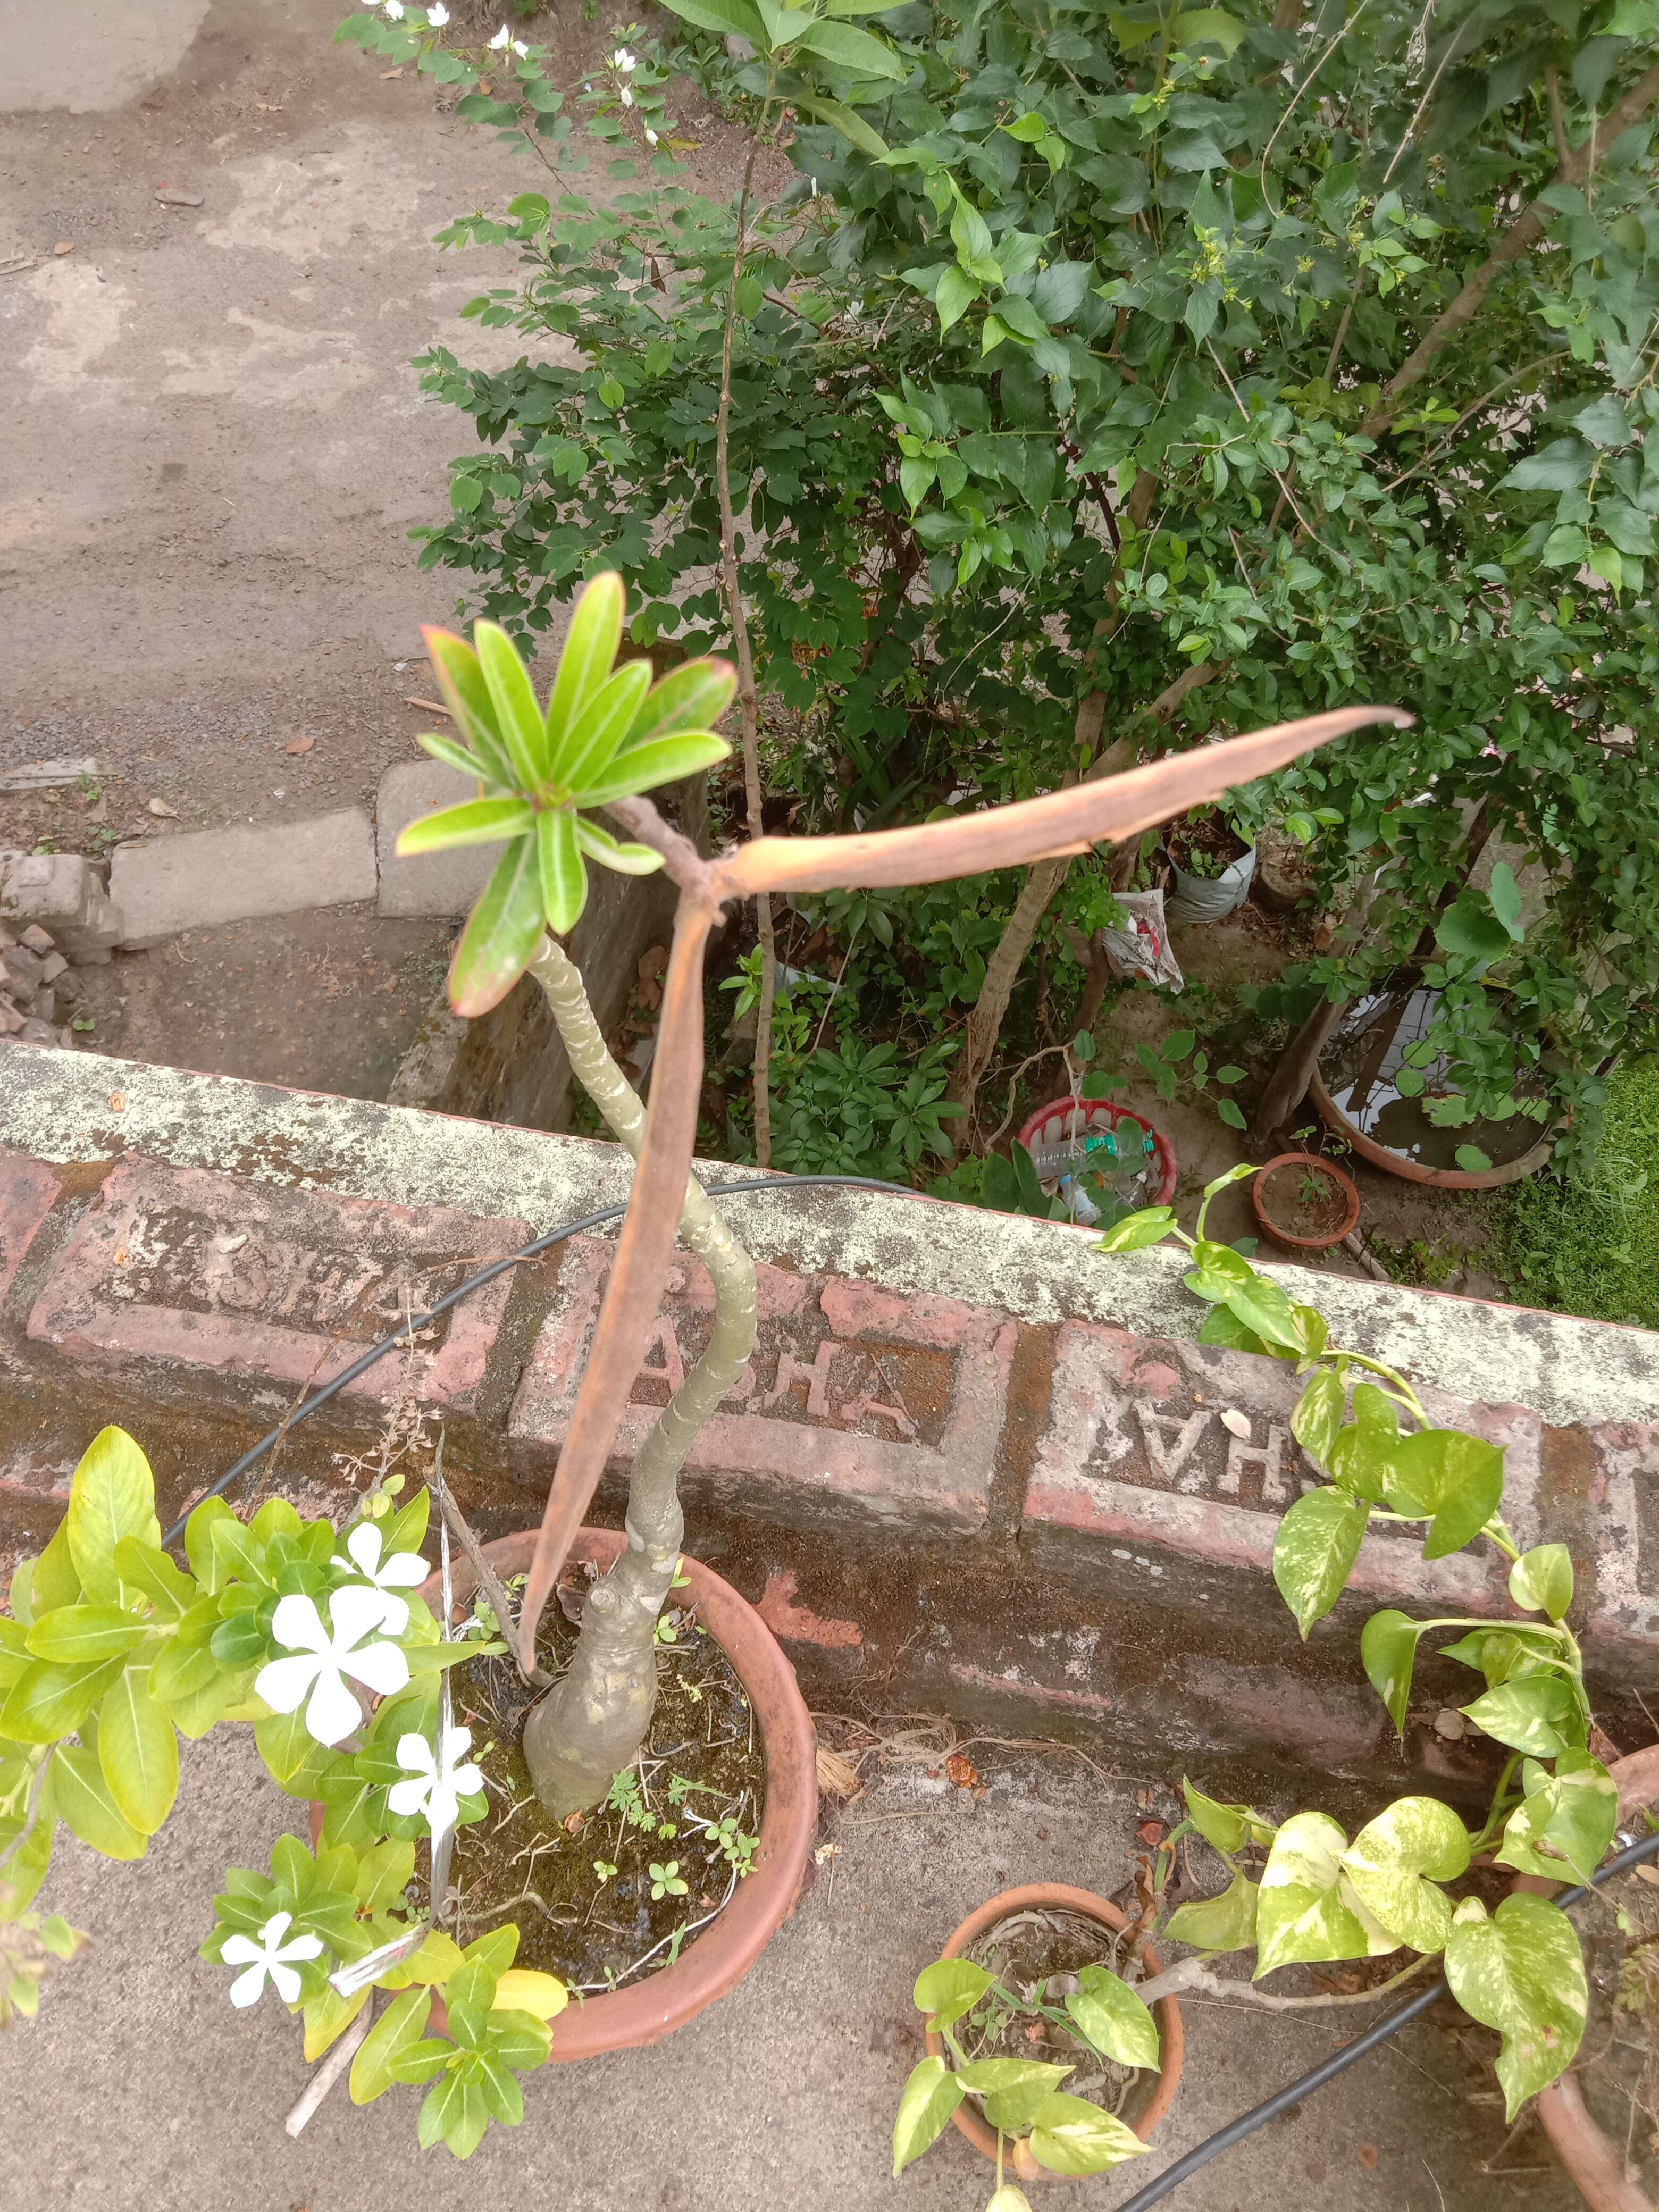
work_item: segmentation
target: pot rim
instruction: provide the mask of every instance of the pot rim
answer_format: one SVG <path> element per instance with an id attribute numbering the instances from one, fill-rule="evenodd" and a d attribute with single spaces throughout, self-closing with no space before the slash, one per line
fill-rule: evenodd
<path id="1" fill-rule="evenodd" d="M 1382 1145 L 1366 1134 L 1338 1107 L 1316 1069 L 1310 1079 L 1308 1095 L 1320 1117 L 1333 1132 L 1341 1136 L 1359 1157 L 1383 1170 L 1407 1181 L 1431 1187 L 1455 1190 L 1482 1190 L 1499 1188 L 1524 1179 L 1545 1166 L 1553 1149 L 1554 1137 L 1547 1136 L 1511 1162 L 1481 1171 L 1425 1167 Z"/>
<path id="2" fill-rule="evenodd" d="M 1320 1251 L 1339 1243 L 1357 1227 L 1360 1212 L 1360 1200 L 1357 1186 L 1344 1169 L 1324 1156 L 1292 1150 L 1275 1156 L 1264 1164 L 1251 1182 L 1252 1206 L 1262 1230 L 1278 1243 L 1294 1249 Z M 1297 1235 L 1273 1218 L 1261 1196 L 1265 1183 L 1278 1170 L 1294 1164 L 1316 1169 L 1331 1178 L 1343 1195 L 1345 1210 L 1342 1224 L 1335 1231 L 1312 1237 Z"/>
<path id="3" fill-rule="evenodd" d="M 957 1928 L 939 1954 L 942 1959 L 957 1956 L 989 1928 L 1018 1911 L 1032 1907 L 1061 1908 L 1085 1914 L 1115 1932 L 1128 1925 L 1127 1916 L 1111 1900 L 1069 1885 L 1033 1882 L 1000 1893 L 968 1916 Z M 1173 1996 L 1157 1999 L 1153 2009 L 1159 2026 L 1164 2063 L 1150 2095 L 1129 2124 L 1140 2140 L 1147 2141 L 1169 2110 L 1180 2079 L 1184 2054 L 1184 2032 L 1178 2002 Z M 964 2101 L 952 2115 L 955 2126 L 976 2149 L 994 2163 L 997 2153 L 996 2133 Z M 1052 2173 L 1035 2161 L 1024 2138 L 1005 2138 L 1004 2163 L 1023 2180 L 1071 2179 Z M 1162 1971 L 1158 1954 L 1149 1942 L 1141 1952 L 1149 1978 Z M 942 2038 L 932 2029 L 924 2032 L 928 2055 L 943 2056 L 945 2047 Z"/>
<path id="4" fill-rule="evenodd" d="M 1626 2178 L 1623 2153 L 1591 2116 L 1570 2072 L 1540 2091 L 1536 2100 L 1540 2118 L 1555 2150 L 1591 2212 L 1653 2212 L 1651 2202 L 1639 2184 Z M 1607 1771 L 1618 1785 L 1620 1819 L 1641 1807 L 1659 1805 L 1659 1745 L 1615 1759 Z M 1562 1885 L 1538 1876 L 1517 1874 L 1511 1891 L 1552 1896 Z"/>
<path id="5" fill-rule="evenodd" d="M 645 1980 L 601 1996 L 576 1998 L 552 2022 L 549 2063 L 578 2060 L 661 2040 L 730 1991 L 748 1972 L 798 1902 L 816 1827 L 818 1806 L 814 1728 L 789 1662 L 757 1613 L 727 1582 L 689 1554 L 682 1555 L 681 1572 L 690 1579 L 689 1600 L 726 1652 L 750 1698 L 765 1756 L 766 1790 L 754 1867 L 716 1919 L 672 1964 Z M 502 1581 L 527 1571 L 538 1534 L 532 1529 L 484 1544 L 483 1553 Z M 623 1532 L 585 1526 L 577 1533 L 569 1557 L 608 1570 L 626 1547 Z M 471 1563 L 463 1556 L 452 1562 L 452 1585 L 456 1601 L 470 1600 L 477 1585 Z M 416 1594 L 434 1606 L 440 1598 L 435 1575 Z"/>

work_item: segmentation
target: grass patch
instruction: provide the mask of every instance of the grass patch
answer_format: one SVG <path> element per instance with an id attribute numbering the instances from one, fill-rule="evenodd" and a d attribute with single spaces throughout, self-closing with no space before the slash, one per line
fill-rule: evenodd
<path id="1" fill-rule="evenodd" d="M 1506 1272 L 1519 1295 L 1534 1303 L 1580 1316 L 1659 1329 L 1659 1060 L 1647 1058 L 1620 1069 L 1610 1078 L 1605 1134 L 1592 1169 L 1583 1181 L 1545 1173 L 1515 1186 L 1501 1218 L 1497 1241 Z"/>

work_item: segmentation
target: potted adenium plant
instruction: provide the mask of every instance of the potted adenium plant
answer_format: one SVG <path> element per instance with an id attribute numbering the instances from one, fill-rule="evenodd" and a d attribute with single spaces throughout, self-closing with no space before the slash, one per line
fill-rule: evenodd
<path id="1" fill-rule="evenodd" d="M 236 1971 L 227 1991 L 238 2006 L 274 1996 L 301 2016 L 319 2092 L 348 2057 L 359 2101 L 400 2081 L 425 2086 L 419 2137 L 468 2156 L 491 2121 L 521 2118 L 517 2075 L 543 2062 L 663 2034 L 736 1981 L 789 1911 L 816 1817 L 811 1723 L 777 1644 L 738 1595 L 684 1553 L 676 1480 L 693 1442 L 753 1348 L 754 1266 L 690 1171 L 703 1050 L 702 948 L 722 902 L 755 893 L 924 884 L 1124 837 L 1395 709 L 1346 708 L 966 819 L 840 839 L 763 839 L 710 861 L 665 823 L 642 793 L 725 757 L 712 726 L 732 699 L 735 674 L 723 661 L 691 661 L 654 684 L 647 661 L 617 662 L 624 612 L 620 580 L 600 574 L 580 594 L 545 705 L 505 632 L 480 622 L 473 642 L 428 630 L 428 651 L 455 732 L 421 742 L 477 784 L 480 794 L 406 830 L 402 853 L 507 841 L 457 945 L 449 989 L 459 1014 L 485 1012 L 528 971 L 545 992 L 572 1064 L 638 1167 L 585 1373 L 539 1530 L 481 1548 L 446 1491 L 439 1500 L 466 1553 L 447 1595 L 476 1601 L 467 1618 L 427 1577 L 428 1491 L 398 1506 L 386 1484 L 338 1528 L 270 1498 L 246 1522 L 210 1494 L 184 1523 L 185 1568 L 162 1546 L 149 1466 L 131 1437 L 106 1429 L 81 1462 L 64 1522 L 43 1553 L 19 1568 L 0 1633 L 0 1917 L 24 1913 L 43 1881 L 58 1821 L 107 1856 L 141 1857 L 178 1790 L 177 1734 L 246 1722 L 276 1786 L 313 1807 L 313 1843 L 279 1839 L 268 1871 L 231 1869 L 204 1954 Z M 583 910 L 588 861 L 632 873 L 665 866 L 680 892 L 647 1115 L 605 1049 L 576 969 L 556 941 Z M 715 1287 L 713 1334 L 634 1459 L 623 1534 L 582 1526 L 642 1358 L 677 1237 L 704 1265 Z M 683 1645 L 708 1662 L 672 1691 L 753 1712 L 763 1770 L 729 1806 L 647 1745 L 672 1651 Z M 589 1905 L 620 1873 L 625 1846 L 644 1861 L 629 1878 L 671 1923 L 647 1952 L 586 1984 L 526 1959 L 566 1917 L 544 1895 L 554 1874 Z M 488 1926 L 463 1943 L 487 1883 L 467 1878 L 465 1927 L 456 1919 L 447 1862 L 486 1864 L 510 1793 L 510 1814 L 538 1855 L 537 1881 L 488 1893 Z M 568 1570 L 577 1627 L 546 1601 Z M 444 1681 L 459 1667 L 466 1690 L 452 1720 Z"/>

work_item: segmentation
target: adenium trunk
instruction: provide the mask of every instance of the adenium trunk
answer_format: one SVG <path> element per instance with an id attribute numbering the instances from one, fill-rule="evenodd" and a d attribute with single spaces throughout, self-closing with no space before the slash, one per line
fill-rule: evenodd
<path id="1" fill-rule="evenodd" d="M 677 1480 L 696 1437 L 733 1384 L 753 1349 L 757 1322 L 755 1266 L 694 1177 L 689 1177 L 680 1218 L 679 1242 L 706 1266 L 715 1289 L 715 1315 L 710 1341 L 663 1410 L 632 1465 L 626 1521 L 627 1547 L 614 1566 L 587 1593 L 575 1655 L 568 1671 L 531 1714 L 524 1735 L 525 1755 L 538 1796 L 557 1819 L 594 1803 L 639 1753 L 656 1698 L 655 1638 L 658 1619 L 675 1577 L 684 1532 Z M 621 1144 L 637 1159 L 645 1139 L 646 1110 L 605 1046 L 575 966 L 550 936 L 529 966 L 548 1001 L 574 1071 Z"/>

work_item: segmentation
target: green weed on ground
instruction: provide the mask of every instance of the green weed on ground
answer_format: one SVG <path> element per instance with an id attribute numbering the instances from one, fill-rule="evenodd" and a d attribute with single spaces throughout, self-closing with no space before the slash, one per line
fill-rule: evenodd
<path id="1" fill-rule="evenodd" d="M 1593 1167 L 1583 1182 L 1544 1173 L 1513 1188 L 1501 1218 L 1497 1244 L 1517 1294 L 1530 1302 L 1584 1316 L 1659 1328 L 1659 1060 L 1646 1059 L 1620 1068 L 1610 1079 L 1605 1135 Z"/>

